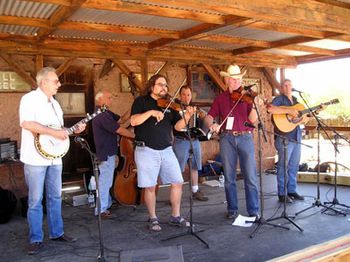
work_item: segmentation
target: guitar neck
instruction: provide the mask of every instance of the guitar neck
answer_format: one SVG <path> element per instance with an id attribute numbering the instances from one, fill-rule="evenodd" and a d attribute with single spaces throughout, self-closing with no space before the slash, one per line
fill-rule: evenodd
<path id="1" fill-rule="evenodd" d="M 72 126 L 73 127 L 67 128 L 67 131 L 70 136 L 71 135 L 73 134 L 75 130 L 77 130 L 79 125 L 81 124 L 85 124 L 94 118 L 99 114 L 100 114 L 100 113 L 105 111 L 105 109 L 103 109 L 103 111 L 100 109 L 98 110 L 94 113 L 90 115 L 91 114 L 87 114 L 87 117 L 86 117 L 78 122 Z"/>
<path id="2" fill-rule="evenodd" d="M 321 108 L 322 106 L 323 105 L 319 105 L 317 106 L 312 107 L 309 109 L 305 109 L 300 111 L 300 114 L 303 115 L 317 110 Z"/>

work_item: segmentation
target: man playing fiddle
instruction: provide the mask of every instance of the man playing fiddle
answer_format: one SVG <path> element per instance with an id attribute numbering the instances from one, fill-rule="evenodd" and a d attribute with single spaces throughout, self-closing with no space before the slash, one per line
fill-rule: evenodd
<path id="1" fill-rule="evenodd" d="M 225 180 L 225 191 L 227 203 L 227 218 L 235 220 L 238 215 L 238 205 L 236 179 L 236 173 L 237 159 L 239 160 L 241 171 L 244 177 L 244 181 L 246 201 L 246 206 L 249 216 L 259 217 L 258 213 L 259 212 L 257 178 L 253 137 L 251 128 L 245 125 L 245 123 L 254 123 L 257 119 L 257 113 L 252 104 L 240 99 L 233 101 L 232 94 L 240 89 L 243 76 L 245 72 L 241 73 L 240 68 L 236 65 L 229 65 L 227 72 L 221 70 L 220 75 L 224 77 L 225 83 L 228 88 L 215 99 L 206 117 L 205 121 L 211 131 L 220 134 L 220 152 L 223 164 Z M 220 119 L 228 118 L 221 126 L 213 122 L 216 117 L 220 117 Z M 242 95 L 238 97 L 243 96 L 246 91 L 242 91 Z"/>
<path id="2" fill-rule="evenodd" d="M 202 201 L 206 201 L 209 199 L 199 190 L 198 183 L 198 170 L 202 170 L 201 155 L 201 148 L 199 140 L 195 137 L 191 137 L 191 141 L 189 140 L 188 135 L 185 128 L 185 130 L 178 131 L 174 130 L 174 141 L 173 146 L 175 154 L 179 162 L 182 172 L 184 172 L 186 164 L 189 158 L 189 154 L 191 147 L 191 142 L 192 142 L 193 149 L 192 168 L 191 172 L 192 188 L 192 192 L 193 198 Z M 185 105 L 190 105 L 192 98 L 192 89 L 188 86 L 182 86 L 179 92 L 181 103 Z M 193 116 L 190 121 L 196 121 Z M 201 117 L 204 118 L 205 114 Z M 196 112 L 195 114 L 200 115 Z"/>
<path id="3" fill-rule="evenodd" d="M 135 141 L 136 146 L 135 151 L 135 160 L 137 168 L 138 178 L 138 186 L 144 189 L 144 198 L 149 214 L 149 228 L 153 231 L 160 231 L 161 229 L 158 218 L 156 214 L 156 186 L 159 175 L 163 184 L 171 183 L 170 190 L 171 216 L 169 220 L 169 224 L 177 226 L 188 226 L 188 222 L 180 215 L 180 207 L 181 201 L 183 180 L 179 164 L 172 148 L 172 131 L 173 127 L 179 131 L 185 127 L 187 122 L 194 113 L 194 107 L 188 107 L 184 116 L 186 121 L 182 118 L 178 112 L 170 107 L 164 111 L 157 104 L 157 99 L 166 98 L 168 93 L 167 78 L 158 74 L 151 77 L 146 85 L 147 95 L 136 98 L 132 106 L 131 113 L 131 125 L 135 127 L 135 132 L 136 136 Z"/>

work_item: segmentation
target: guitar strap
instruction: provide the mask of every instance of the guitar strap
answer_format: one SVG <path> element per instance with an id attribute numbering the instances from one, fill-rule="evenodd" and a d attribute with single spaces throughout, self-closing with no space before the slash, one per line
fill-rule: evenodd
<path id="1" fill-rule="evenodd" d="M 64 128 L 63 124 L 60 119 L 54 106 L 53 102 L 51 102 L 51 105 L 56 116 L 59 123 L 62 129 L 63 128 Z"/>

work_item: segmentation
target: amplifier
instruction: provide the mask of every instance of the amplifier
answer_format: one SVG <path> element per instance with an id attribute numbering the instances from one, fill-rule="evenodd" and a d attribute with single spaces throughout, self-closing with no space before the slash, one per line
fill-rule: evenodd
<path id="1" fill-rule="evenodd" d="M 11 160 L 17 159 L 17 141 L 11 141 L 10 138 L 1 138 L 0 141 L 0 163 Z"/>

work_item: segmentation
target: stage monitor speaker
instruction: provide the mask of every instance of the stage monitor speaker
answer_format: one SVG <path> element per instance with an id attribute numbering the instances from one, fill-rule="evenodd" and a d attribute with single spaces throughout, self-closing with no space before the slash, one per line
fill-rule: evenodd
<path id="1" fill-rule="evenodd" d="M 159 248 L 145 249 L 131 250 L 121 251 L 120 256 L 120 262 L 176 262 L 184 262 L 183 254 L 181 244 L 176 246 L 161 247 Z"/>

